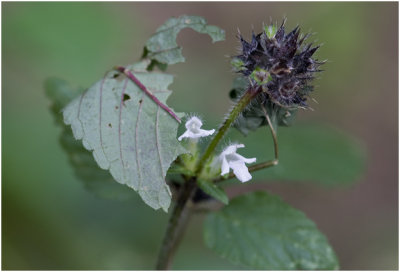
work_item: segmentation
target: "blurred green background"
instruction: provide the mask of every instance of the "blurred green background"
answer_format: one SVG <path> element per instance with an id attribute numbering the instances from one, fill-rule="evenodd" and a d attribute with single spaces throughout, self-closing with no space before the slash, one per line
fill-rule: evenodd
<path id="1" fill-rule="evenodd" d="M 55 124 L 48 108 L 49 102 L 44 95 L 43 82 L 48 76 L 57 76 L 67 80 L 76 86 L 86 87 L 101 78 L 105 71 L 117 64 L 128 64 L 140 58 L 145 41 L 167 18 L 184 14 L 204 16 L 209 22 L 226 30 L 226 42 L 211 44 L 210 39 L 191 30 L 184 30 L 177 39 L 188 62 L 172 66 L 170 71 L 178 76 L 171 87 L 174 92 L 169 101 L 177 111 L 199 112 L 210 128 L 216 124 L 230 106 L 228 94 L 233 76 L 228 56 L 236 54 L 239 43 L 235 37 L 238 27 L 245 37 L 249 38 L 252 30 L 259 31 L 264 23 L 287 16 L 289 29 L 299 23 L 304 31 L 317 32 L 311 39 L 324 44 L 318 53 L 319 58 L 329 60 L 316 84 L 317 90 L 314 95 L 320 104 L 313 104 L 314 112 L 308 111 L 299 113 L 299 121 L 322 122 L 339 128 L 356 137 L 365 148 L 368 155 L 366 170 L 358 181 L 345 187 L 328 188 L 308 183 L 253 183 L 245 190 L 264 189 L 282 195 L 285 200 L 308 215 L 328 237 L 338 255 L 342 269 L 398 270 L 398 65 L 398 3 L 228 3 L 31 3 L 2 2 L 2 148 L 2 269 L 34 270 L 81 269 L 152 269 L 166 224 L 167 215 L 144 205 L 138 197 L 125 201 L 101 199 L 86 190 L 76 178 L 58 142 L 60 130 Z M 176 257 L 174 269 L 236 269 L 233 265 L 221 259 L 202 244 L 202 216 L 193 217 Z M 243 190 L 238 184 L 228 192 L 233 196 Z"/>

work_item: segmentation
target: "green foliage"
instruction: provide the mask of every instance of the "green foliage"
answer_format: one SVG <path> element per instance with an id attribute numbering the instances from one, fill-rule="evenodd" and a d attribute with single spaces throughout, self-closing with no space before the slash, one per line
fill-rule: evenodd
<path id="1" fill-rule="evenodd" d="M 155 209 L 161 208 L 166 212 L 171 202 L 171 192 L 165 181 L 165 177 L 171 164 L 178 156 L 186 151 L 177 140 L 176 136 L 178 124 L 134 83 L 122 73 L 114 71 L 109 71 L 104 78 L 95 84 L 79 97 L 72 101 L 64 110 L 64 122 L 72 126 L 72 131 L 76 139 L 82 139 L 84 148 L 93 152 L 93 156 L 101 169 L 109 170 L 114 179 L 120 183 L 127 185 L 137 191 L 146 204 Z M 170 75 L 161 73 L 148 73 L 157 65 L 162 71 L 170 64 L 184 61 L 180 48 L 176 42 L 176 38 L 181 29 L 189 27 L 199 32 L 209 34 L 214 43 L 224 39 L 224 31 L 214 26 L 209 26 L 203 18 L 195 16 L 182 16 L 178 18 L 171 18 L 150 38 L 145 47 L 142 62 L 127 67 L 149 91 L 165 105 L 170 92 L 167 88 L 174 78 Z"/>
<path id="2" fill-rule="evenodd" d="M 132 198 L 133 194 L 129 188 L 115 182 L 111 176 L 110 173 L 99 168 L 93 158 L 92 154 L 82 146 L 81 142 L 77 141 L 72 134 L 71 128 L 63 123 L 61 111 L 72 99 L 82 93 L 83 89 L 74 90 L 66 81 L 55 78 L 48 78 L 44 85 L 47 97 L 52 101 L 51 109 L 57 124 L 62 128 L 62 132 L 60 136 L 60 142 L 64 150 L 67 154 L 70 162 L 74 168 L 76 176 L 82 181 L 88 190 L 101 197 L 116 199 L 125 199 Z"/>
<path id="3" fill-rule="evenodd" d="M 182 49 L 176 42 L 177 35 L 183 28 L 190 28 L 200 33 L 207 34 L 211 37 L 213 42 L 221 41 L 225 39 L 225 31 L 215 26 L 208 25 L 205 19 L 199 16 L 190 16 L 184 15 L 177 18 L 169 18 L 162 26 L 158 28 L 155 34 L 147 41 L 144 52 L 143 57 L 152 59 L 151 68 L 155 63 L 165 69 L 167 65 L 186 61 L 181 53 Z"/>
<path id="4" fill-rule="evenodd" d="M 166 212 L 171 202 L 171 193 L 164 179 L 170 165 L 178 155 L 186 151 L 176 139 L 176 134 L 178 123 L 143 92 L 139 87 L 123 74 L 112 70 L 101 80 L 96 83 L 83 94 L 71 102 L 64 110 L 64 123 L 71 125 L 74 135 L 78 140 L 82 139 L 84 147 L 89 150 L 93 150 L 93 156 L 100 167 L 105 170 L 109 169 L 112 176 L 120 183 L 125 184 L 137 191 L 146 204 L 155 209 L 163 208 Z M 170 75 L 157 72 L 149 73 L 145 70 L 149 62 L 146 61 L 127 67 L 163 104 L 171 93 L 167 88 L 174 78 Z"/>
<path id="5" fill-rule="evenodd" d="M 211 181 L 200 179 L 197 182 L 198 185 L 200 189 L 201 189 L 206 193 L 211 196 L 220 201 L 224 204 L 226 205 L 229 203 L 229 199 L 225 192 L 222 188 Z"/>
<path id="6" fill-rule="evenodd" d="M 279 270 L 307 270 L 316 269 L 321 270 L 338 269 L 338 262 L 334 252 L 323 234 L 319 232 L 314 223 L 301 212 L 291 207 L 276 196 L 271 195 L 265 192 L 256 192 L 237 197 L 231 200 L 230 204 L 218 212 L 210 214 L 205 223 L 204 237 L 206 245 L 222 257 L 226 258 L 233 263 L 241 265 L 248 269 Z"/>
<path id="7" fill-rule="evenodd" d="M 188 152 L 177 139 L 178 123 L 159 103 L 165 104 L 171 92 L 167 89 L 174 79 L 170 74 L 151 71 L 156 67 L 163 71 L 171 64 L 185 61 L 176 42 L 177 34 L 184 28 L 189 27 L 200 33 L 208 34 L 214 42 L 224 40 L 224 31 L 217 27 L 208 25 L 202 17 L 186 16 L 168 19 L 147 42 L 144 49 L 141 62 L 107 72 L 105 76 L 86 91 L 72 91 L 68 84 L 59 80 L 49 80 L 46 84 L 46 91 L 53 104 L 52 108 L 58 124 L 63 126 L 61 141 L 78 175 L 89 188 L 102 195 L 113 197 L 124 195 L 128 197 L 134 195 L 126 187 L 118 185 L 113 179 L 137 191 L 145 203 L 155 209 L 168 210 L 172 197 L 170 189 L 165 181 L 167 173 L 175 182 L 184 183 L 182 176 L 190 177 L 202 191 L 226 205 L 221 211 L 209 215 L 205 224 L 205 243 L 220 255 L 236 264 L 255 269 L 338 269 L 338 264 L 335 254 L 324 236 L 306 216 L 283 202 L 280 198 L 264 192 L 258 192 L 236 197 L 231 202 L 223 189 L 211 181 L 216 175 L 211 175 L 201 162 L 207 161 L 207 155 L 213 154 L 220 138 L 216 137 L 202 157 L 197 141 L 188 146 L 192 155 L 181 155 Z M 253 173 L 254 178 L 278 180 L 309 180 L 326 184 L 347 183 L 357 178 L 363 166 L 363 152 L 355 141 L 330 127 L 304 126 L 278 130 L 279 152 L 279 165 L 269 170 L 268 175 L 262 172 Z M 240 112 L 234 124 L 238 131 L 230 133 L 231 138 L 248 146 L 243 151 L 243 156 L 256 157 L 259 161 L 271 159 L 264 155 L 269 152 L 273 155 L 272 145 L 266 144 L 269 138 L 268 115 L 275 130 L 280 126 L 290 126 L 298 111 L 264 99 L 260 88 L 256 98 L 245 95 L 233 109 L 223 126 L 228 128 Z M 232 100 L 238 100 L 249 86 L 247 81 L 240 77 L 235 80 L 230 96 Z M 250 77 L 256 84 L 265 85 L 271 78 L 269 71 L 256 67 Z M 186 202 L 178 200 L 171 222 L 177 222 Z M 244 63 L 235 58 L 232 65 L 239 71 Z M 272 27 L 265 30 L 268 36 L 275 35 L 276 29 Z M 63 124 L 58 113 L 63 109 L 64 123 L 71 126 L 72 130 Z M 264 126 L 268 131 L 248 134 Z M 128 76 L 126 71 L 132 72 L 137 81 Z M 190 192 L 183 192 L 179 197 L 190 196 Z M 169 227 L 166 238 L 173 235 Z M 270 145 L 271 149 L 263 148 Z"/>
<path id="8" fill-rule="evenodd" d="M 279 164 L 269 169 L 258 171 L 253 173 L 253 179 L 278 181 L 282 180 L 293 181 L 311 181 L 319 184 L 328 185 L 343 185 L 350 184 L 358 180 L 365 167 L 365 152 L 360 142 L 339 130 L 326 125 L 315 125 L 302 123 L 289 128 L 280 127 L 278 131 L 279 157 Z M 273 153 L 272 140 L 270 135 L 269 128 L 265 127 L 245 137 L 234 131 L 229 136 L 246 145 L 246 148 L 242 150 L 243 156 L 257 157 L 259 162 L 273 158 Z"/>

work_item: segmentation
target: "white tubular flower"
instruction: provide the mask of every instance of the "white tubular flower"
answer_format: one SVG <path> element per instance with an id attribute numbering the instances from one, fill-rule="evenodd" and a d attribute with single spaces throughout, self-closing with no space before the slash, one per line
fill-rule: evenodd
<path id="1" fill-rule="evenodd" d="M 248 159 L 236 153 L 238 148 L 242 148 L 245 146 L 242 144 L 232 144 L 223 150 L 219 157 L 222 162 L 221 167 L 221 175 L 229 174 L 229 169 L 231 168 L 236 177 L 242 182 L 248 182 L 252 177 L 248 170 L 248 169 L 245 163 L 254 163 L 256 160 L 256 158 L 250 158 Z"/>
<path id="2" fill-rule="evenodd" d="M 205 137 L 211 135 L 215 132 L 215 129 L 209 130 L 207 130 L 201 129 L 202 124 L 203 125 L 201 121 L 198 117 L 194 116 L 188 120 L 185 125 L 186 129 L 187 129 L 178 139 L 180 142 L 183 138 L 187 138 L 196 139 L 201 137 Z"/>

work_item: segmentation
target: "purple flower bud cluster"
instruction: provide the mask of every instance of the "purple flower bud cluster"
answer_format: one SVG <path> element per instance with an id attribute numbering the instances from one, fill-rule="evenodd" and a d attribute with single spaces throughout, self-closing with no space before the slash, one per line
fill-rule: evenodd
<path id="1" fill-rule="evenodd" d="M 238 71 L 250 79 L 251 84 L 261 86 L 263 90 L 262 94 L 264 100 L 269 100 L 276 104 L 285 108 L 309 107 L 306 102 L 313 87 L 310 83 L 315 78 L 315 73 L 321 71 L 318 67 L 324 63 L 311 58 L 320 46 L 314 47 L 310 44 L 302 46 L 309 35 L 300 36 L 300 31 L 298 27 L 286 34 L 284 25 L 285 20 L 278 29 L 275 25 L 265 27 L 264 31 L 256 36 L 253 32 L 251 43 L 246 41 L 240 35 L 240 39 L 242 47 L 241 54 L 235 57 L 235 65 Z M 263 78 L 268 76 L 268 80 L 264 81 L 258 80 L 261 70 L 266 74 Z"/>

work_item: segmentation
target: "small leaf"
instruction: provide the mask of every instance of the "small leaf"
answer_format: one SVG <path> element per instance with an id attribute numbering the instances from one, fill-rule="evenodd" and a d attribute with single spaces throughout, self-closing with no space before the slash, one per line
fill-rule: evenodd
<path id="1" fill-rule="evenodd" d="M 205 19 L 199 16 L 190 16 L 184 15 L 177 18 L 171 18 L 167 20 L 147 42 L 144 50 L 143 57 L 151 59 L 152 61 L 149 68 L 151 70 L 155 65 L 160 66 L 160 64 L 165 64 L 169 65 L 184 61 L 185 60 L 181 52 L 182 48 L 176 43 L 176 39 L 179 32 L 183 29 L 188 27 L 200 33 L 207 34 L 212 38 L 212 42 L 221 41 L 225 39 L 225 31 L 215 26 L 208 25 Z"/>
<path id="2" fill-rule="evenodd" d="M 84 148 L 81 143 L 75 140 L 72 134 L 71 128 L 63 123 L 61 110 L 75 97 L 82 93 L 83 89 L 74 90 L 66 81 L 55 78 L 46 79 L 45 86 L 44 84 L 47 97 L 52 101 L 51 109 L 57 124 L 62 128 L 62 132 L 60 136 L 60 142 L 65 152 L 67 153 L 69 160 L 75 171 L 76 176 L 82 181 L 87 189 L 96 195 L 101 197 L 113 199 L 127 199 L 132 198 L 134 194 L 131 189 L 115 182 L 109 172 L 106 171 L 99 168 L 93 158 L 92 154 Z"/>
<path id="3" fill-rule="evenodd" d="M 171 192 L 165 181 L 166 172 L 177 156 L 185 151 L 176 138 L 178 122 L 152 100 L 134 83 L 124 74 L 117 71 L 110 71 L 103 79 L 96 83 L 83 94 L 71 102 L 64 110 L 64 122 L 71 125 L 73 133 L 76 139 L 81 139 L 85 148 L 93 151 L 93 155 L 97 163 L 102 169 L 109 170 L 114 179 L 120 183 L 125 184 L 137 191 L 146 204 L 155 209 L 161 208 L 166 212 L 171 202 Z M 167 88 L 172 82 L 173 76 L 162 73 L 150 73 L 145 70 L 150 62 L 144 61 L 126 68 L 131 71 L 146 88 L 164 104 L 171 92 Z"/>
<path id="4" fill-rule="evenodd" d="M 310 181 L 325 185 L 341 185 L 350 184 L 360 178 L 365 166 L 365 153 L 360 141 L 335 128 L 325 125 L 310 124 L 302 123 L 289 128 L 281 127 L 278 131 L 279 159 L 279 164 L 271 168 L 254 172 L 252 174 L 254 179 L 280 181 L 284 180 L 289 181 Z M 244 156 L 257 157 L 258 162 L 266 161 L 272 159 L 274 155 L 272 139 L 268 128 L 265 127 L 245 137 L 237 132 L 233 131 L 229 134 L 229 138 L 234 138 L 238 141 L 245 144 L 246 148 L 242 151 Z"/>
<path id="5" fill-rule="evenodd" d="M 259 117 L 255 116 L 254 117 L 250 116 L 244 116 L 243 114 L 239 116 L 235 122 L 234 127 L 238 129 L 242 134 L 247 135 L 252 131 L 254 131 L 256 130 L 263 125 L 264 121 L 263 117 Z"/>
<path id="6" fill-rule="evenodd" d="M 219 211 L 208 216 L 205 222 L 204 238 L 206 245 L 222 257 L 232 262 L 243 266 L 248 269 L 277 270 L 316 270 L 338 269 L 338 262 L 334 252 L 323 234 L 319 232 L 315 224 L 300 211 L 293 208 L 284 202 L 278 197 L 265 192 L 256 192 L 240 196 L 231 200 L 230 204 Z"/>
<path id="7" fill-rule="evenodd" d="M 241 77 L 236 77 L 233 81 L 232 85 L 232 89 L 229 95 L 231 96 L 229 97 L 233 100 L 239 99 L 241 95 L 242 95 L 249 85 L 249 80 L 244 77 L 243 77 L 239 76 Z"/>
<path id="8" fill-rule="evenodd" d="M 226 205 L 229 203 L 229 199 L 225 192 L 222 188 L 215 184 L 211 181 L 199 179 L 197 182 L 198 186 L 206 193 L 211 196 L 220 201 L 224 204 Z"/>

